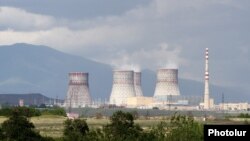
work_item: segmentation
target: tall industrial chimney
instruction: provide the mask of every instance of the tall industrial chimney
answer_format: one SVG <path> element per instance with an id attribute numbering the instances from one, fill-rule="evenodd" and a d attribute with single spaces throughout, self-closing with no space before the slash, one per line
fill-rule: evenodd
<path id="1" fill-rule="evenodd" d="M 168 97 L 175 96 L 181 95 L 180 94 L 178 83 L 178 69 L 159 69 L 157 72 L 157 79 L 156 86 L 154 94 L 154 96 L 156 99 L 157 100 L 164 101 L 168 100 Z"/>
<path id="2" fill-rule="evenodd" d="M 141 72 L 134 72 L 134 84 L 136 97 L 144 96 L 143 95 L 143 94 L 141 86 Z"/>
<path id="3" fill-rule="evenodd" d="M 210 109 L 210 104 L 209 89 L 209 70 L 208 63 L 209 55 L 208 48 L 206 48 L 205 61 L 205 82 L 204 97 L 204 109 Z"/>
<path id="4" fill-rule="evenodd" d="M 124 70 L 118 71 L 120 70 L 116 70 L 114 71 L 113 72 L 113 83 L 112 90 L 110 98 L 110 104 L 114 104 L 118 106 L 126 105 L 127 102 L 127 98 L 131 97 L 135 97 L 134 81 L 134 72 L 129 70 Z"/>
<path id="5" fill-rule="evenodd" d="M 78 72 L 71 72 L 73 73 L 69 73 L 69 83 L 68 90 L 65 102 L 67 108 L 75 108 L 84 107 L 91 104 L 91 99 L 89 90 L 88 77 L 88 73 Z"/>

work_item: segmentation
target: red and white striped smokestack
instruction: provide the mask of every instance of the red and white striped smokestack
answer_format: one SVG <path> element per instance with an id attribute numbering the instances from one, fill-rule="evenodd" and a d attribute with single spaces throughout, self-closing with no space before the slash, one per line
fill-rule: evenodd
<path id="1" fill-rule="evenodd" d="M 65 102 L 67 108 L 72 107 L 70 108 L 75 108 L 84 107 L 91 104 L 91 99 L 89 90 L 88 77 L 88 73 L 78 72 L 73 72 L 69 73 L 69 83 L 68 90 Z"/>
<path id="2" fill-rule="evenodd" d="M 209 89 L 209 53 L 208 48 L 206 48 L 205 59 L 205 81 L 204 96 L 204 109 L 210 109 L 210 104 Z"/>

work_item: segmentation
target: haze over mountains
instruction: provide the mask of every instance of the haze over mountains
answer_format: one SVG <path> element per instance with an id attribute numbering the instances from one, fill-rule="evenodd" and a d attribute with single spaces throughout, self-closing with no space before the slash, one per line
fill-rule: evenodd
<path id="1" fill-rule="evenodd" d="M 112 67 L 106 64 L 99 63 L 85 58 L 64 53 L 48 47 L 19 43 L 19 44 L 0 46 L 0 94 L 13 93 L 41 93 L 49 97 L 56 98 L 54 97 L 64 98 L 67 92 L 68 76 L 69 72 L 81 71 L 89 73 L 89 80 L 91 96 L 95 100 L 108 100 L 110 95 L 112 84 Z M 214 97 L 218 103 L 221 101 L 221 94 L 224 93 L 226 102 L 231 101 L 235 101 L 250 102 L 250 95 L 245 91 L 234 88 L 220 87 L 212 85 L 210 88 L 212 97 Z M 183 79 L 179 78 L 179 83 L 182 96 L 183 95 L 194 95 L 203 96 L 203 83 L 191 80 Z M 156 76 L 154 71 L 148 70 L 142 70 L 142 87 L 145 96 L 152 96 L 154 91 Z"/>

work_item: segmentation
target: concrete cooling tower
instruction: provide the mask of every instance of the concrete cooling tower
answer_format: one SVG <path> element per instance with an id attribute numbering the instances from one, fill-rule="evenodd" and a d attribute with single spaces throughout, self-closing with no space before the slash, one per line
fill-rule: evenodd
<path id="1" fill-rule="evenodd" d="M 178 83 L 178 69 L 159 69 L 157 72 L 157 79 L 156 86 L 154 94 L 154 98 L 156 98 L 156 100 L 163 100 L 163 101 L 167 100 L 167 97 L 170 96 L 179 96 L 180 94 Z"/>
<path id="2" fill-rule="evenodd" d="M 71 107 L 72 108 L 84 107 L 91 104 L 91 99 L 89 90 L 88 77 L 88 73 L 78 72 L 71 72 L 73 73 L 69 73 L 69 83 L 68 90 L 65 102 L 67 108 Z"/>
<path id="3" fill-rule="evenodd" d="M 140 97 L 144 95 L 143 94 L 141 86 L 141 72 L 134 72 L 134 84 L 136 97 Z"/>
<path id="4" fill-rule="evenodd" d="M 110 104 L 114 104 L 119 106 L 124 105 L 126 105 L 127 101 L 127 98 L 131 97 L 135 97 L 134 81 L 134 72 L 129 70 L 130 71 L 123 71 L 115 70 L 117 71 L 113 71 L 113 83 L 112 90 L 110 98 Z"/>

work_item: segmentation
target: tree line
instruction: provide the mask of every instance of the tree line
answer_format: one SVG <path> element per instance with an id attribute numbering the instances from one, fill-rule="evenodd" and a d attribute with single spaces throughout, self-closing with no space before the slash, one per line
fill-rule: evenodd
<path id="1" fill-rule="evenodd" d="M 106 125 L 102 128 L 93 129 L 89 129 L 85 119 L 66 120 L 64 124 L 64 136 L 61 140 L 68 141 L 73 141 L 71 140 L 78 141 L 203 141 L 203 125 L 199 123 L 194 121 L 192 117 L 177 115 L 172 116 L 170 122 L 161 122 L 156 126 L 149 129 L 144 129 L 137 124 L 134 123 L 134 117 L 131 113 L 127 112 L 117 111 L 110 118 L 110 123 Z"/>
<path id="2" fill-rule="evenodd" d="M 6 107 L 1 109 L 0 110 L 0 116 L 4 116 L 9 117 L 13 112 L 13 110 L 18 110 L 21 115 L 28 117 L 32 117 L 44 115 L 51 115 L 66 116 L 66 113 L 64 109 L 62 108 L 57 107 L 47 108 L 42 108 L 26 107 Z"/>
<path id="3" fill-rule="evenodd" d="M 49 137 L 42 137 L 39 133 L 35 128 L 34 124 L 30 122 L 28 116 L 23 114 L 23 111 L 19 108 L 15 108 L 10 115 L 8 120 L 4 121 L 0 128 L 0 140 L 7 141 L 203 141 L 203 125 L 199 123 L 194 121 L 192 117 L 177 115 L 172 116 L 170 122 L 161 122 L 156 126 L 149 129 L 144 129 L 139 125 L 134 123 L 134 117 L 132 113 L 119 111 L 115 112 L 110 118 L 110 123 L 109 123 L 101 128 L 96 128 L 90 129 L 85 119 L 68 119 L 64 122 L 64 126 L 63 137 L 54 139 Z"/>

